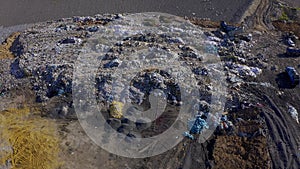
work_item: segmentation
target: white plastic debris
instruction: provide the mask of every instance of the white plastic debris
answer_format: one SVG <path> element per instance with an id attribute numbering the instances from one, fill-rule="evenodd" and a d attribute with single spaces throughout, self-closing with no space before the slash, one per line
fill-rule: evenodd
<path id="1" fill-rule="evenodd" d="M 295 45 L 294 41 L 290 38 L 288 38 L 288 41 L 287 41 L 289 45 L 289 46 L 294 47 L 295 47 Z"/>
<path id="2" fill-rule="evenodd" d="M 237 64 L 231 63 L 233 64 L 227 65 L 229 68 L 231 72 L 243 77 L 247 76 L 256 77 L 263 72 L 262 71 L 260 68 L 256 67 L 250 67 L 245 65 Z"/>
<path id="3" fill-rule="evenodd" d="M 297 111 L 293 106 L 289 105 L 288 107 L 288 111 L 293 119 L 295 119 L 298 124 L 299 124 L 298 113 Z"/>

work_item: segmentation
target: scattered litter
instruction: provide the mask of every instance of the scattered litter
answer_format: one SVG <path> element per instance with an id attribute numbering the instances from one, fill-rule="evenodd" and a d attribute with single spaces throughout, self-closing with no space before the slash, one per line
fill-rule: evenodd
<path id="1" fill-rule="evenodd" d="M 66 38 L 58 42 L 61 44 L 79 44 L 83 41 L 79 38 L 73 37 L 68 37 L 70 38 Z"/>
<path id="2" fill-rule="evenodd" d="M 220 25 L 221 29 L 225 32 L 231 37 L 235 36 L 236 35 L 240 34 L 244 32 L 244 28 L 242 27 L 237 27 L 230 25 L 228 25 L 225 21 L 221 21 Z"/>
<path id="3" fill-rule="evenodd" d="M 298 124 L 299 124 L 298 113 L 297 111 L 293 106 L 289 105 L 288 107 L 288 111 L 292 117 L 294 119 L 295 119 Z"/>
<path id="4" fill-rule="evenodd" d="M 238 83 L 243 82 L 243 80 L 235 75 L 234 74 L 230 74 L 227 79 L 229 82 L 234 83 Z"/>
<path id="5" fill-rule="evenodd" d="M 113 101 L 110 106 L 110 115 L 114 118 L 121 118 L 123 115 L 123 111 L 122 113 L 124 105 L 122 102 L 114 101 Z"/>
<path id="6" fill-rule="evenodd" d="M 208 69 L 204 68 L 200 68 L 198 67 L 194 69 L 193 68 L 193 72 L 197 75 L 207 76 L 208 74 Z"/>
<path id="7" fill-rule="evenodd" d="M 20 66 L 19 61 L 20 63 L 19 59 L 17 59 L 11 64 L 10 68 L 11 68 L 10 72 L 11 70 L 11 74 L 15 76 L 15 78 L 20 79 L 18 78 L 23 78 L 25 76 L 25 72 L 24 71 Z"/>
<path id="8" fill-rule="evenodd" d="M 220 24 L 221 29 L 225 32 L 227 33 L 236 29 L 236 27 L 234 26 L 228 25 L 225 21 L 221 21 Z"/>
<path id="9" fill-rule="evenodd" d="M 300 56 L 300 48 L 289 47 L 286 49 L 286 53 L 291 56 Z"/>
<path id="10" fill-rule="evenodd" d="M 75 42 L 76 42 L 74 38 L 67 38 L 62 40 L 58 43 L 65 44 L 75 44 Z"/>
<path id="11" fill-rule="evenodd" d="M 232 127 L 233 125 L 233 123 L 232 122 L 228 120 L 227 115 L 225 115 L 223 114 L 220 119 L 220 126 L 221 130 L 228 129 Z"/>
<path id="12" fill-rule="evenodd" d="M 211 41 L 217 42 L 221 42 L 221 39 L 217 37 L 212 36 L 208 36 L 208 39 Z"/>
<path id="13" fill-rule="evenodd" d="M 117 67 L 122 63 L 119 59 L 115 59 L 111 61 L 104 65 L 104 68 L 108 68 Z"/>
<path id="14" fill-rule="evenodd" d="M 275 88 L 271 83 L 267 82 L 259 82 L 261 83 L 253 82 L 247 82 L 247 84 L 254 85 L 258 85 L 266 87 L 275 89 Z"/>
<path id="15" fill-rule="evenodd" d="M 55 32 L 69 31 L 74 30 L 75 26 L 73 25 L 68 25 L 63 24 L 59 25 L 59 26 L 55 28 Z"/>
<path id="16" fill-rule="evenodd" d="M 286 67 L 286 68 L 285 70 L 289 77 L 292 85 L 294 86 L 299 84 L 300 78 L 300 77 L 295 68 L 293 67 Z"/>
<path id="17" fill-rule="evenodd" d="M 200 115 L 197 115 L 196 118 L 188 122 L 188 125 L 190 129 L 190 133 L 195 134 L 201 134 L 202 130 L 204 129 L 208 129 L 209 127 L 207 123 L 204 119 L 202 119 Z"/>
<path id="18" fill-rule="evenodd" d="M 194 136 L 191 134 L 201 134 L 204 129 L 208 129 L 209 127 L 207 123 L 202 117 L 201 115 L 196 115 L 195 119 L 193 119 L 189 121 L 188 122 L 188 128 L 191 130 L 188 132 L 184 132 L 183 135 L 191 139 L 194 139 Z"/>
<path id="19" fill-rule="evenodd" d="M 91 26 L 93 27 L 89 27 L 88 30 L 90 32 L 96 32 L 100 29 L 99 28 L 98 26 Z"/>
<path id="20" fill-rule="evenodd" d="M 189 138 L 190 139 L 194 140 L 194 136 L 188 132 L 184 132 L 183 135 L 184 136 Z"/>
<path id="21" fill-rule="evenodd" d="M 289 46 L 294 47 L 295 47 L 295 45 L 294 41 L 290 38 L 288 38 L 287 42 Z"/>
<path id="22" fill-rule="evenodd" d="M 256 77 L 262 73 L 262 70 L 260 68 L 256 67 L 251 67 L 244 65 L 232 63 L 227 63 L 226 65 L 230 70 L 233 73 L 240 76 L 241 77 L 251 76 L 252 77 Z"/>

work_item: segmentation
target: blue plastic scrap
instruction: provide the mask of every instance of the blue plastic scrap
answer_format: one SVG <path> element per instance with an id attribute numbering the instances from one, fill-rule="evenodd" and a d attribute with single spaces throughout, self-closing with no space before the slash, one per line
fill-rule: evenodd
<path id="1" fill-rule="evenodd" d="M 186 137 L 191 138 L 189 139 L 194 139 L 194 136 L 191 134 L 201 134 L 202 130 L 204 129 L 208 129 L 209 127 L 207 123 L 204 119 L 202 119 L 200 115 L 197 115 L 195 119 L 193 119 L 188 122 L 188 126 L 190 130 L 189 132 L 185 132 L 182 134 Z"/>
<path id="2" fill-rule="evenodd" d="M 92 26 L 94 27 L 89 27 L 88 30 L 90 32 L 96 32 L 100 29 L 99 28 L 98 26 Z"/>
<path id="3" fill-rule="evenodd" d="M 113 60 L 112 60 L 104 65 L 104 68 L 108 68 L 117 67 L 121 64 L 121 61 L 119 59 L 115 59 Z"/>
<path id="4" fill-rule="evenodd" d="M 231 31 L 233 31 L 237 29 L 237 27 L 230 25 L 228 25 L 225 21 L 221 21 L 220 26 L 223 30 L 227 33 Z"/>
<path id="5" fill-rule="evenodd" d="M 221 119 L 219 119 L 223 122 L 227 122 L 228 120 L 226 115 L 222 115 Z"/>
<path id="6" fill-rule="evenodd" d="M 208 129 L 209 127 L 207 123 L 204 119 L 202 119 L 200 115 L 197 115 L 195 120 L 191 120 L 190 122 L 193 122 L 193 125 L 191 129 L 190 128 L 190 133 L 193 134 L 200 134 L 203 129 Z"/>
<path id="7" fill-rule="evenodd" d="M 64 94 L 65 92 L 65 90 L 63 89 L 59 89 L 58 92 L 58 94 L 56 95 L 60 96 Z"/>

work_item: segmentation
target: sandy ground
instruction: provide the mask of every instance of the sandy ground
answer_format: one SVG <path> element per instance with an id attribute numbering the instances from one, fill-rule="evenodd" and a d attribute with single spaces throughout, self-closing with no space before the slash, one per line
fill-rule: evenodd
<path id="1" fill-rule="evenodd" d="M 233 0 L 229 0 L 225 1 L 221 0 L 162 0 L 97 0 L 33 0 L 0 0 L 0 25 L 7 26 L 17 25 L 27 23 L 32 23 L 72 16 L 77 15 L 87 16 L 88 15 L 93 15 L 99 13 L 120 13 L 153 12 L 162 12 L 182 16 L 194 16 L 202 18 L 209 18 L 216 20 L 238 21 L 241 16 L 253 0 L 241 0 L 237 1 Z"/>

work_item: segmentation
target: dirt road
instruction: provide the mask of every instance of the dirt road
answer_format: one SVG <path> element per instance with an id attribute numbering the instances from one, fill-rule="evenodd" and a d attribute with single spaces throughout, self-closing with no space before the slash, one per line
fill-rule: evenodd
<path id="1" fill-rule="evenodd" d="M 269 96 L 265 96 L 266 101 L 270 106 L 271 110 L 269 111 L 267 110 L 263 112 L 263 117 L 264 115 L 269 131 L 269 148 L 270 154 L 272 161 L 272 168 L 298 168 L 300 165 L 300 158 L 296 155 L 299 153 L 298 146 L 300 138 L 300 128 L 298 124 L 293 120 L 287 112 L 283 112 L 275 103 Z"/>
<path id="2" fill-rule="evenodd" d="M 272 8 L 272 2 L 269 0 L 254 0 L 241 18 L 239 22 L 243 22 L 248 26 L 257 30 L 264 31 L 265 31 L 270 28 L 272 28 L 272 26 L 270 23 L 269 16 L 268 18 L 269 13 Z"/>

